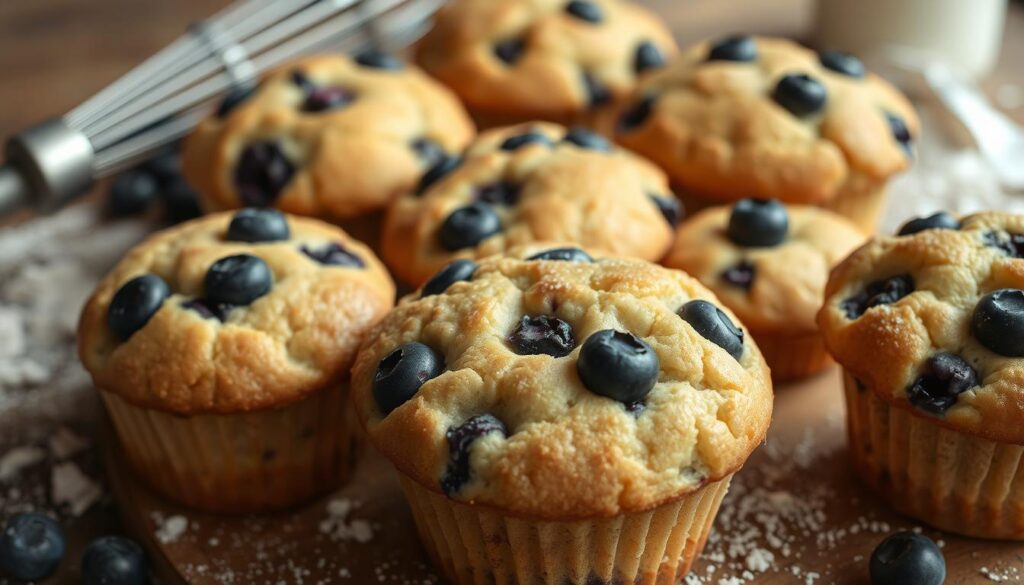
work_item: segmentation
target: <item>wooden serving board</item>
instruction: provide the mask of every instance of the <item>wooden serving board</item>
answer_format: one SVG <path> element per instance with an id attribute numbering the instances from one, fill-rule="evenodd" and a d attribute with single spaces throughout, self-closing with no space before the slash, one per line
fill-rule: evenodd
<path id="1" fill-rule="evenodd" d="M 833 369 L 811 380 L 777 389 L 776 411 L 769 437 L 736 478 L 722 508 L 704 556 L 695 564 L 689 584 L 868 584 L 868 559 L 876 544 L 893 531 L 916 528 L 918 524 L 894 514 L 864 489 L 847 467 L 842 399 L 838 371 Z M 159 574 L 168 584 L 187 583 L 207 584 L 348 583 L 441 584 L 418 543 L 413 522 L 390 466 L 372 451 L 365 454 L 351 483 L 339 492 L 291 513 L 257 517 L 224 517 L 193 513 L 164 500 L 137 481 L 123 465 L 115 447 L 107 449 L 109 479 L 127 527 L 147 545 Z M 948 585 L 1024 582 L 1024 544 L 973 540 L 924 530 L 943 545 L 949 569 Z M 189 523 L 181 535 L 167 529 L 182 520 L 167 521 L 178 515 Z"/>

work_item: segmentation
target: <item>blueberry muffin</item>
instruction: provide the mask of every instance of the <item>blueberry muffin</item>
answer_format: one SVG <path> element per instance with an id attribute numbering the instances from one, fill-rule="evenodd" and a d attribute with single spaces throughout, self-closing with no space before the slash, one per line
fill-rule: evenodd
<path id="1" fill-rule="evenodd" d="M 442 9 L 435 26 L 418 47 L 418 63 L 457 93 L 484 128 L 540 119 L 567 124 L 582 122 L 593 108 L 619 100 L 628 95 L 640 76 L 662 67 L 677 52 L 671 33 L 653 13 L 628 1 L 610 0 L 455 0 Z"/>
<path id="2" fill-rule="evenodd" d="M 274 206 L 289 213 L 332 219 L 351 218 L 384 208 L 393 199 L 416 184 L 421 174 L 447 153 L 460 151 L 474 135 L 472 122 L 451 92 L 413 67 L 384 54 L 365 53 L 353 58 L 340 55 L 324 55 L 307 58 L 276 70 L 251 92 L 237 91 L 227 96 L 218 111 L 202 122 L 184 144 L 184 174 L 199 191 L 208 210 Z"/>
<path id="3" fill-rule="evenodd" d="M 347 406 L 349 371 L 362 337 L 394 304 L 394 284 L 372 252 L 337 228 L 315 220 L 286 216 L 275 210 L 249 210 L 213 215 L 155 234 L 135 248 L 103 279 L 83 310 L 78 332 L 80 357 L 104 400 L 126 458 L 142 478 L 167 497 L 202 510 L 227 513 L 263 511 L 284 508 L 334 488 L 346 478 L 354 461 L 354 429 Z"/>
<path id="4" fill-rule="evenodd" d="M 399 278 L 417 287 L 454 258 L 484 257 L 533 242 L 570 242 L 619 255 L 659 260 L 670 244 L 682 208 L 669 189 L 664 174 L 648 162 L 623 150 L 615 149 L 601 136 L 580 128 L 569 130 L 551 123 L 532 123 L 484 132 L 460 158 L 449 157 L 427 172 L 417 189 L 400 198 L 388 210 L 383 231 L 382 254 L 389 266 Z"/>
<path id="5" fill-rule="evenodd" d="M 836 268 L 827 287 L 825 304 L 818 317 L 829 350 L 844 369 L 852 458 L 861 477 L 900 511 L 942 529 L 976 537 L 1024 540 L 1024 402 L 1021 398 L 1024 377 L 1024 216 L 986 211 L 958 221 L 945 213 L 908 223 L 899 236 L 878 238 L 863 247 Z"/>
<path id="6" fill-rule="evenodd" d="M 826 207 L 848 217 L 866 231 L 873 232 L 882 207 L 887 180 L 910 165 L 913 138 L 918 134 L 919 122 L 908 100 L 887 82 L 865 70 L 860 60 L 840 52 L 817 53 L 786 40 L 737 36 L 699 44 L 689 49 L 669 67 L 643 80 L 628 103 L 608 117 L 617 141 L 656 162 L 668 172 L 682 199 L 696 211 L 699 206 L 734 201 L 744 197 L 775 198 L 784 202 Z"/>
<path id="7" fill-rule="evenodd" d="M 797 205 L 786 206 L 774 200 L 743 199 L 732 206 L 708 208 L 695 215 L 682 226 L 664 264 L 687 272 L 713 291 L 743 322 L 757 341 L 771 370 L 773 380 L 777 382 L 803 378 L 823 369 L 831 363 L 817 328 L 816 315 L 822 304 L 825 286 L 831 269 L 864 241 L 865 237 L 849 220 L 823 209 Z"/>
<path id="8" fill-rule="evenodd" d="M 773 410 L 769 372 L 756 346 L 728 310 L 719 307 L 714 295 L 686 274 L 639 260 L 604 258 L 578 248 L 533 246 L 481 260 L 456 260 L 405 300 L 366 338 L 352 373 L 355 409 L 372 442 L 397 468 L 425 547 L 448 580 L 457 585 L 536 583 L 579 585 L 595 583 L 676 584 L 702 548 L 731 477 L 763 439 Z"/>

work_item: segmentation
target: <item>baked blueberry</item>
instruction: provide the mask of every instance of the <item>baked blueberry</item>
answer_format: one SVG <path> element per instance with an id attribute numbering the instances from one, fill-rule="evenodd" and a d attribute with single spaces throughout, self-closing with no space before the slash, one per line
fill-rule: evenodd
<path id="1" fill-rule="evenodd" d="M 423 164 L 425 168 L 431 168 L 446 156 L 447 154 L 443 147 L 435 141 L 426 137 L 421 137 L 414 140 L 410 145 L 417 157 Z"/>
<path id="2" fill-rule="evenodd" d="M 652 389 L 657 381 L 660 368 L 660 363 L 657 355 L 647 343 L 630 333 L 608 329 L 593 333 L 582 345 L 577 363 L 577 371 L 585 387 L 593 393 L 613 399 L 626 404 L 636 403 L 644 399 Z"/>
<path id="3" fill-rule="evenodd" d="M 474 202 L 452 212 L 441 225 L 439 233 L 439 241 L 443 248 L 450 251 L 454 251 L 473 246 L 501 231 L 501 221 L 491 205 L 481 202 Z"/>
<path id="4" fill-rule="evenodd" d="M 572 0 L 566 4 L 565 9 L 568 14 L 576 18 L 589 23 L 597 24 L 602 22 L 604 18 L 603 11 L 600 6 L 592 2 L 585 0 Z"/>
<path id="5" fill-rule="evenodd" d="M 142 328 L 159 309 L 171 294 L 170 288 L 164 280 L 154 274 L 146 274 L 128 281 L 115 293 L 108 308 L 107 319 L 108 326 L 115 335 L 123 341 L 128 339 L 137 331 Z"/>
<path id="6" fill-rule="evenodd" d="M 258 257 L 246 254 L 238 254 L 219 259 L 210 266 L 204 278 L 204 287 L 207 299 L 214 303 L 224 303 L 239 306 L 248 305 L 268 292 L 272 284 L 272 273 L 266 263 Z"/>
<path id="7" fill-rule="evenodd" d="M 105 536 L 94 541 L 87 547 L 82 560 L 82 585 L 145 585 L 148 581 L 147 561 L 143 550 L 137 543 L 126 538 L 115 536 Z"/>
<path id="8" fill-rule="evenodd" d="M 900 117 L 890 112 L 886 112 L 885 115 L 891 130 L 893 137 L 906 153 L 909 157 L 912 153 L 913 138 L 909 129 L 904 120 Z"/>
<path id="9" fill-rule="evenodd" d="M 789 224 L 788 213 L 784 205 L 776 200 L 754 199 L 742 199 L 733 206 L 729 220 L 727 232 L 730 239 L 735 243 L 741 246 L 752 247 L 768 247 L 775 246 L 785 241 L 788 234 Z"/>
<path id="10" fill-rule="evenodd" d="M 290 75 L 292 83 L 306 93 L 313 91 L 317 88 L 316 84 L 303 72 L 299 70 L 294 70 Z"/>
<path id="11" fill-rule="evenodd" d="M 202 215 L 202 210 L 196 193 L 184 178 L 179 176 L 162 184 L 161 195 L 164 204 L 167 220 L 174 224 L 197 218 Z"/>
<path id="12" fill-rule="evenodd" d="M 435 183 L 449 174 L 459 167 L 462 161 L 461 157 L 450 155 L 445 155 L 440 159 L 421 177 L 416 190 L 416 194 L 422 194 Z"/>
<path id="13" fill-rule="evenodd" d="M 645 40 L 638 45 L 635 52 L 633 65 L 635 72 L 640 73 L 653 69 L 659 68 L 665 65 L 666 60 L 661 50 L 651 41 Z"/>
<path id="14" fill-rule="evenodd" d="M 729 284 L 745 290 L 749 290 L 753 284 L 756 272 L 755 267 L 750 261 L 743 259 L 735 265 L 725 270 L 721 273 L 721 277 L 725 282 Z"/>
<path id="15" fill-rule="evenodd" d="M 139 214 L 145 211 L 159 198 L 160 186 L 156 177 L 151 173 L 138 169 L 134 169 L 125 172 L 117 176 L 111 184 L 107 209 L 112 216 L 127 216 Z"/>
<path id="16" fill-rule="evenodd" d="M 726 350 L 732 357 L 739 360 L 744 350 L 744 332 L 734 324 L 727 315 L 712 303 L 704 300 L 694 300 L 686 303 L 676 313 L 685 321 L 691 325 L 698 334 Z"/>
<path id="17" fill-rule="evenodd" d="M 317 87 L 308 93 L 302 105 L 303 112 L 317 113 L 335 109 L 345 106 L 354 101 L 355 95 L 352 91 L 343 87 L 334 86 L 330 87 Z"/>
<path id="18" fill-rule="evenodd" d="M 911 235 L 929 229 L 943 229 L 956 230 L 960 228 L 960 224 L 958 220 L 948 213 L 944 211 L 940 211 L 929 216 L 914 218 L 905 223 L 898 231 L 899 236 Z"/>
<path id="19" fill-rule="evenodd" d="M 649 118 L 656 100 L 656 95 L 647 95 L 621 113 L 617 124 L 620 131 L 631 131 L 641 126 Z"/>
<path id="20" fill-rule="evenodd" d="M 612 147 L 608 140 L 602 136 L 590 130 L 580 127 L 574 127 L 567 132 L 562 141 L 571 143 L 582 148 L 607 152 L 612 152 Z"/>
<path id="21" fill-rule="evenodd" d="M 494 47 L 494 53 L 497 58 L 508 65 L 513 65 L 518 62 L 525 50 L 525 42 L 521 39 L 510 39 L 496 43 Z"/>
<path id="22" fill-rule="evenodd" d="M 478 267 L 476 263 L 467 259 L 459 259 L 448 264 L 423 285 L 421 293 L 421 298 L 443 293 L 453 284 L 457 282 L 471 280 Z"/>
<path id="23" fill-rule="evenodd" d="M 412 398 L 424 383 L 440 375 L 445 369 L 444 358 L 429 346 L 418 342 L 411 342 L 398 347 L 380 361 L 373 381 L 373 395 L 378 406 L 385 416 Z"/>
<path id="24" fill-rule="evenodd" d="M 906 390 L 909 402 L 919 409 L 937 415 L 942 415 L 956 403 L 960 394 L 979 385 L 979 378 L 973 367 L 960 357 L 949 353 L 936 353 L 926 361 L 919 376 Z"/>
<path id="25" fill-rule="evenodd" d="M 665 219 L 672 227 L 676 227 L 679 223 L 683 215 L 682 202 L 674 196 L 661 196 L 653 194 L 649 196 L 661 213 Z"/>
<path id="26" fill-rule="evenodd" d="M 304 245 L 300 246 L 300 251 L 313 260 L 323 265 L 361 268 L 365 267 L 365 262 L 358 256 L 339 243 L 335 242 L 331 242 L 319 247 L 311 247 Z"/>
<path id="27" fill-rule="evenodd" d="M 53 519 L 41 513 L 21 513 L 10 517 L 0 536 L 0 573 L 20 581 L 35 581 L 43 579 L 54 572 L 63 558 L 66 550 L 65 537 L 59 524 Z"/>
<path id="28" fill-rule="evenodd" d="M 518 355 L 538 355 L 543 354 L 558 358 L 569 354 L 575 348 L 575 340 L 572 328 L 570 324 L 556 317 L 547 315 L 540 315 L 532 316 L 528 315 L 522 317 L 507 338 L 508 343 Z"/>
<path id="29" fill-rule="evenodd" d="M 215 318 L 222 322 L 226 321 L 231 310 L 235 308 L 234 305 L 222 303 L 215 303 L 199 298 L 186 301 L 181 304 L 182 308 L 194 311 L 199 314 L 202 318 L 207 319 Z"/>
<path id="30" fill-rule="evenodd" d="M 355 57 L 355 61 L 361 66 L 378 69 L 394 71 L 401 70 L 403 66 L 402 62 L 397 58 L 389 53 L 377 50 L 369 49 L 361 52 Z"/>
<path id="31" fill-rule="evenodd" d="M 509 206 L 513 205 L 517 202 L 520 190 L 519 186 L 505 181 L 500 181 L 481 185 L 475 188 L 475 195 L 477 200 L 494 205 L 500 205 Z"/>
<path id="32" fill-rule="evenodd" d="M 282 241 L 290 239 L 290 230 L 286 216 L 278 210 L 263 208 L 247 208 L 236 212 L 229 225 L 226 236 L 227 240 L 252 243 Z"/>
<path id="33" fill-rule="evenodd" d="M 255 86 L 251 85 L 244 85 L 246 86 L 235 87 L 229 90 L 224 96 L 217 109 L 216 114 L 218 118 L 224 118 L 240 105 L 247 101 L 251 97 L 255 91 Z"/>
<path id="34" fill-rule="evenodd" d="M 787 74 L 780 79 L 772 93 L 772 98 L 781 106 L 794 115 L 800 117 L 811 115 L 821 110 L 827 101 L 827 91 L 824 85 L 816 79 L 806 74 Z"/>
<path id="35" fill-rule="evenodd" d="M 997 248 L 1010 257 L 1019 258 L 1024 258 L 1024 234 L 1017 234 L 1001 232 L 988 231 L 983 236 L 983 241 L 986 246 Z"/>
<path id="36" fill-rule="evenodd" d="M 444 493 L 449 496 L 457 492 L 469 481 L 471 473 L 470 464 L 470 448 L 475 441 L 487 435 L 494 433 L 499 433 L 504 437 L 508 436 L 507 428 L 499 419 L 489 414 L 481 414 L 473 417 L 460 425 L 448 429 L 446 436 L 449 446 L 450 461 L 440 483 Z"/>
<path id="37" fill-rule="evenodd" d="M 910 274 L 903 274 L 870 283 L 859 293 L 843 301 L 840 306 L 844 311 L 848 319 L 857 319 L 870 309 L 877 306 L 891 304 L 914 292 L 915 284 Z"/>
<path id="38" fill-rule="evenodd" d="M 929 537 L 911 532 L 900 532 L 887 537 L 872 553 L 870 561 L 870 575 L 872 585 L 942 585 L 946 577 L 946 563 L 940 548 Z"/>
<path id="39" fill-rule="evenodd" d="M 539 261 L 543 260 L 550 261 L 562 261 L 573 262 L 590 263 L 594 261 L 592 257 L 587 253 L 579 248 L 566 247 L 549 250 L 535 254 L 527 258 L 528 261 Z"/>
<path id="40" fill-rule="evenodd" d="M 585 72 L 582 78 L 586 93 L 588 97 L 588 103 L 590 107 L 597 107 L 609 103 L 612 98 L 611 91 L 600 81 L 589 72 Z"/>
<path id="41" fill-rule="evenodd" d="M 721 60 L 730 61 L 747 62 L 754 61 L 758 55 L 756 42 L 752 37 L 744 35 L 734 35 L 718 40 L 711 45 L 707 59 L 709 61 Z"/>
<path id="42" fill-rule="evenodd" d="M 248 207 L 270 207 L 291 179 L 295 171 L 295 167 L 284 151 L 280 143 L 276 141 L 264 141 L 251 144 L 244 149 L 235 168 L 234 178 L 242 203 Z"/>
<path id="43" fill-rule="evenodd" d="M 973 336 L 988 349 L 1000 355 L 1008 357 L 1024 357 L 1024 289 L 1000 289 L 987 294 L 980 299 L 973 312 L 971 326 Z"/>
<path id="44" fill-rule="evenodd" d="M 825 68 L 850 77 L 857 78 L 864 78 L 866 71 L 862 62 L 855 56 L 845 52 L 832 50 L 823 52 L 819 56 L 820 62 Z"/>
<path id="45" fill-rule="evenodd" d="M 553 146 L 553 141 L 543 133 L 536 131 L 529 131 L 522 134 L 511 136 L 505 139 L 500 146 L 501 150 L 508 151 L 513 151 L 530 144 L 541 144 L 547 146 Z"/>

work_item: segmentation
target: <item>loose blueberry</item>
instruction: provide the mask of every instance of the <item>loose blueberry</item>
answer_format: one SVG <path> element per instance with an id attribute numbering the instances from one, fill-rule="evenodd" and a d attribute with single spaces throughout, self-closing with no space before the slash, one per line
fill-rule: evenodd
<path id="1" fill-rule="evenodd" d="M 332 110 L 343 107 L 355 100 L 355 94 L 348 88 L 336 87 L 322 87 L 316 88 L 308 93 L 305 100 L 302 105 L 303 112 L 316 113 Z"/>
<path id="2" fill-rule="evenodd" d="M 587 263 L 591 263 L 595 260 L 589 254 L 578 248 L 566 247 L 549 250 L 535 254 L 527 258 L 528 261 L 561 261 Z"/>
<path id="3" fill-rule="evenodd" d="M 571 0 L 566 6 L 565 10 L 569 14 L 588 23 L 597 24 L 602 22 L 604 18 L 603 12 L 600 6 L 586 0 Z"/>
<path id="4" fill-rule="evenodd" d="M 0 572 L 19 581 L 35 581 L 43 579 L 54 572 L 63 558 L 66 550 L 64 534 L 59 524 L 50 517 L 40 513 L 23 513 L 12 516 L 8 521 L 0 537 Z"/>
<path id="5" fill-rule="evenodd" d="M 446 155 L 436 162 L 421 178 L 416 189 L 416 193 L 421 195 L 435 183 L 449 174 L 459 167 L 462 161 L 459 156 Z"/>
<path id="6" fill-rule="evenodd" d="M 752 37 L 744 35 L 737 35 L 724 38 L 716 42 L 711 45 L 707 59 L 708 61 L 723 60 L 727 61 L 748 62 L 753 61 L 757 58 L 758 54 L 756 42 Z"/>
<path id="7" fill-rule="evenodd" d="M 771 247 L 782 243 L 788 235 L 789 223 L 788 213 L 784 205 L 775 200 L 753 199 L 742 199 L 734 205 L 730 217 L 727 232 L 730 239 L 735 243 L 741 246 L 754 247 Z"/>
<path id="8" fill-rule="evenodd" d="M 987 294 L 980 299 L 973 312 L 971 325 L 972 335 L 988 349 L 1000 355 L 1008 357 L 1024 357 L 1024 289 L 1000 289 Z"/>
<path id="9" fill-rule="evenodd" d="M 476 263 L 467 259 L 459 259 L 448 264 L 423 285 L 421 294 L 421 298 L 443 293 L 453 284 L 457 282 L 471 280 L 478 267 Z"/>
<path id="10" fill-rule="evenodd" d="M 820 62 L 825 68 L 850 77 L 857 78 L 863 78 L 866 72 L 863 63 L 856 57 L 848 53 L 840 51 L 828 51 L 820 53 L 819 58 Z"/>
<path id="11" fill-rule="evenodd" d="M 423 162 L 424 167 L 429 169 L 445 158 L 447 154 L 444 148 L 437 142 L 429 138 L 421 137 L 413 141 L 410 145 L 419 160 Z"/>
<path id="12" fill-rule="evenodd" d="M 161 185 L 166 184 L 174 180 L 180 179 L 181 169 L 181 155 L 177 148 L 172 147 L 155 156 L 141 165 L 141 169 L 152 174 Z"/>
<path id="13" fill-rule="evenodd" d="M 184 178 L 178 177 L 162 185 L 161 194 L 164 204 L 167 220 L 176 224 L 196 218 L 202 215 L 202 210 L 196 193 Z"/>
<path id="14" fill-rule="evenodd" d="M 394 71 L 401 70 L 403 66 L 402 62 L 394 56 L 385 52 L 371 49 L 361 52 L 355 57 L 355 61 L 360 65 L 371 68 Z"/>
<path id="15" fill-rule="evenodd" d="M 246 254 L 238 254 L 219 259 L 210 266 L 204 278 L 204 287 L 207 299 L 212 302 L 243 306 L 248 305 L 269 292 L 272 284 L 272 273 L 266 263 L 258 257 Z"/>
<path id="16" fill-rule="evenodd" d="M 228 227 L 226 237 L 228 241 L 248 242 L 252 243 L 282 241 L 290 239 L 290 230 L 286 216 L 279 211 L 272 209 L 248 208 L 236 212 Z"/>
<path id="17" fill-rule="evenodd" d="M 522 317 L 507 339 L 510 345 L 518 355 L 538 355 L 543 354 L 558 358 L 569 354 L 575 348 L 575 340 L 572 328 L 570 324 L 556 317 L 546 315 L 528 316 Z"/>
<path id="18" fill-rule="evenodd" d="M 192 299 L 181 303 L 182 308 L 195 311 L 204 319 L 210 319 L 215 318 L 222 322 L 226 321 L 230 312 L 236 307 L 230 304 L 210 302 L 204 299 Z"/>
<path id="19" fill-rule="evenodd" d="M 500 146 L 501 150 L 508 151 L 513 151 L 530 144 L 540 144 L 546 146 L 553 146 L 553 141 L 544 134 L 538 131 L 530 131 L 525 133 L 508 137 L 504 140 Z"/>
<path id="20" fill-rule="evenodd" d="M 483 414 L 475 416 L 458 426 L 450 428 L 446 434 L 449 447 L 450 461 L 445 473 L 441 480 L 441 487 L 444 493 L 450 496 L 456 493 L 469 481 L 471 473 L 470 464 L 470 448 L 475 441 L 487 435 L 494 433 L 499 433 L 504 437 L 508 436 L 507 428 L 501 421 L 492 415 Z"/>
<path id="21" fill-rule="evenodd" d="M 249 85 L 230 89 L 224 97 L 218 107 L 216 113 L 217 117 L 223 119 L 240 105 L 247 101 L 255 93 L 255 86 Z"/>
<path id="22" fill-rule="evenodd" d="M 946 577 L 946 563 L 940 548 L 928 537 L 910 532 L 900 532 L 887 537 L 872 553 L 870 561 L 871 585 L 942 585 Z"/>
<path id="23" fill-rule="evenodd" d="M 335 266 L 361 268 L 365 267 L 365 261 L 339 243 L 332 242 L 316 248 L 312 248 L 305 245 L 300 246 L 300 251 L 310 258 L 321 264 Z"/>
<path id="24" fill-rule="evenodd" d="M 664 55 L 658 47 L 653 42 L 645 40 L 638 45 L 634 56 L 634 60 L 633 64 L 635 72 L 640 73 L 653 69 L 659 68 L 664 66 L 666 62 Z"/>
<path id="25" fill-rule="evenodd" d="M 679 223 L 683 215 L 683 210 L 681 201 L 677 198 L 671 195 L 667 196 L 652 195 L 649 196 L 665 219 L 672 227 L 676 227 Z"/>
<path id="26" fill-rule="evenodd" d="M 632 106 L 624 111 L 620 115 L 617 126 L 620 131 L 627 132 L 637 129 L 644 124 L 652 112 L 657 97 L 653 95 L 647 95 Z"/>
<path id="27" fill-rule="evenodd" d="M 814 114 L 823 108 L 827 100 L 827 91 L 824 85 L 816 79 L 806 74 L 789 74 L 781 78 L 774 89 L 772 96 L 777 103 L 794 115 L 800 117 Z"/>
<path id="28" fill-rule="evenodd" d="M 156 275 L 146 274 L 135 278 L 124 284 L 114 295 L 108 308 L 107 321 L 109 327 L 116 336 L 123 341 L 128 339 L 137 331 L 142 328 L 159 309 L 171 294 L 170 288 L 166 282 Z"/>
<path id="29" fill-rule="evenodd" d="M 612 99 L 612 94 L 608 87 L 587 71 L 582 77 L 587 97 L 589 107 L 597 107 L 609 103 Z"/>
<path id="30" fill-rule="evenodd" d="M 475 195 L 477 200 L 494 205 L 500 205 L 509 206 L 513 205 L 517 202 L 520 190 L 519 186 L 502 181 L 481 185 L 475 188 Z"/>
<path id="31" fill-rule="evenodd" d="M 1024 234 L 1019 234 L 989 231 L 982 236 L 983 241 L 985 245 L 999 250 L 1011 257 L 1018 258 L 1024 258 Z"/>
<path id="32" fill-rule="evenodd" d="M 378 406 L 385 416 L 412 398 L 424 383 L 440 375 L 444 370 L 445 366 L 443 357 L 427 345 L 417 342 L 410 342 L 395 349 L 379 363 L 373 383 L 373 395 Z"/>
<path id="33" fill-rule="evenodd" d="M 127 216 L 139 214 L 147 210 L 154 201 L 158 199 L 160 192 L 159 183 L 155 176 L 148 172 L 136 169 L 125 172 L 115 178 L 111 184 L 108 202 L 108 210 L 111 215 L 118 216 Z"/>
<path id="34" fill-rule="evenodd" d="M 283 150 L 281 144 L 275 141 L 266 141 L 251 144 L 243 151 L 236 166 L 234 176 L 241 202 L 247 207 L 269 207 L 275 202 L 280 193 L 289 182 L 295 171 L 295 167 Z"/>
<path id="35" fill-rule="evenodd" d="M 840 305 L 849 320 L 857 319 L 870 309 L 877 306 L 891 304 L 914 292 L 915 284 L 911 276 L 907 274 L 903 274 L 868 284 L 863 291 L 843 301 Z"/>
<path id="36" fill-rule="evenodd" d="M 725 270 L 721 273 L 721 277 L 725 282 L 729 284 L 745 290 L 749 290 L 753 284 L 756 272 L 753 264 L 747 260 L 741 260 L 739 263 Z"/>
<path id="37" fill-rule="evenodd" d="M 450 214 L 441 225 L 439 232 L 439 240 L 442 247 L 447 250 L 454 251 L 475 246 L 482 241 L 500 232 L 502 228 L 500 219 L 491 205 L 481 202 L 475 202 L 457 209 Z"/>
<path id="38" fill-rule="evenodd" d="M 518 62 L 525 50 L 525 42 L 521 39 L 510 39 L 497 43 L 494 47 L 494 53 L 496 57 L 508 65 L 513 65 Z"/>
<path id="39" fill-rule="evenodd" d="M 611 143 L 602 136 L 590 130 L 580 127 L 574 127 L 567 132 L 562 141 L 571 143 L 582 148 L 606 152 L 611 152 L 612 148 Z"/>
<path id="40" fill-rule="evenodd" d="M 934 229 L 942 229 L 955 230 L 959 229 L 960 225 L 959 221 L 951 215 L 945 211 L 941 211 L 926 217 L 919 217 L 908 221 L 899 229 L 898 234 L 900 236 L 912 235 L 925 230 Z"/>
<path id="41" fill-rule="evenodd" d="M 947 353 L 936 353 L 925 362 L 920 375 L 907 389 L 908 399 L 912 405 L 924 411 L 937 415 L 942 415 L 956 403 L 960 394 L 979 385 L 979 379 L 975 370 L 963 358 Z"/>
<path id="42" fill-rule="evenodd" d="M 615 331 L 609 329 L 592 334 L 582 345 L 577 363 L 577 371 L 583 384 L 592 392 L 627 404 L 638 402 L 645 398 L 657 382 L 660 366 L 658 356 L 647 343 L 628 332 Z"/>
<path id="43" fill-rule="evenodd" d="M 744 350 L 744 332 L 734 324 L 727 315 L 712 303 L 704 300 L 694 300 L 686 303 L 678 311 L 678 315 L 685 321 L 691 325 L 698 334 L 726 350 L 732 357 L 739 360 Z"/>
<path id="44" fill-rule="evenodd" d="M 141 547 L 133 541 L 122 537 L 108 536 L 97 539 L 87 547 L 82 559 L 82 585 L 145 585 L 148 580 L 147 564 L 145 555 Z"/>
<path id="45" fill-rule="evenodd" d="M 908 126 L 902 118 L 890 112 L 886 112 L 885 115 L 891 130 L 893 137 L 909 157 L 912 154 L 913 137 Z"/>

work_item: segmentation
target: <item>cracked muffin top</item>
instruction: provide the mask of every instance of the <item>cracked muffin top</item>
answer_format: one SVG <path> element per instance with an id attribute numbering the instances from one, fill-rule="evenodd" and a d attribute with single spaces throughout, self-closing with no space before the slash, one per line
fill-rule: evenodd
<path id="1" fill-rule="evenodd" d="M 581 128 L 568 129 L 552 123 L 530 123 L 483 132 L 460 157 L 448 157 L 425 174 L 418 188 L 397 200 L 388 210 L 383 231 L 382 255 L 397 277 L 417 286 L 454 258 L 485 257 L 518 246 L 541 242 L 569 242 L 619 255 L 658 261 L 669 247 L 682 206 L 669 189 L 665 175 L 651 163 L 611 144 L 599 135 Z"/>
<path id="2" fill-rule="evenodd" d="M 416 68 L 385 54 L 370 52 L 351 58 L 338 54 L 309 57 L 278 69 L 251 91 L 238 91 L 227 96 L 218 111 L 200 123 L 183 148 L 183 173 L 202 195 L 204 206 L 212 210 L 273 206 L 290 213 L 327 218 L 348 218 L 377 210 L 414 185 L 422 173 L 447 153 L 460 151 L 475 134 L 472 123 L 454 94 Z"/>
<path id="3" fill-rule="evenodd" d="M 1024 216 L 986 211 L 957 220 L 945 213 L 907 223 L 899 236 L 878 238 L 865 245 L 834 270 L 826 291 L 826 302 L 818 317 L 829 351 L 865 390 L 920 416 L 927 416 L 948 428 L 1002 442 L 1024 444 L 1024 282 Z"/>
<path id="4" fill-rule="evenodd" d="M 460 501 L 491 506 L 525 517 L 564 519 L 613 515 L 652 508 L 736 472 L 764 437 L 772 412 L 772 385 L 760 351 L 728 310 L 720 308 L 713 294 L 688 275 L 639 260 L 600 257 L 577 248 L 532 246 L 478 261 L 458 260 L 438 273 L 422 289 L 406 297 L 368 336 L 353 367 L 352 390 L 357 412 L 373 443 L 405 474 L 426 487 Z"/>
<path id="5" fill-rule="evenodd" d="M 133 249 L 100 283 L 83 310 L 78 330 L 80 358 L 97 386 L 140 406 L 181 414 L 232 413 L 287 405 L 327 386 L 344 382 L 364 333 L 393 306 L 394 286 L 384 267 L 368 248 L 335 227 L 315 220 L 287 216 L 275 210 L 251 209 L 208 216 L 155 234 Z"/>
<path id="6" fill-rule="evenodd" d="M 817 53 L 788 40 L 739 36 L 701 43 L 685 51 L 672 65 L 646 78 L 610 122 L 618 142 L 660 164 L 678 186 L 727 201 L 746 197 L 775 198 L 788 203 L 822 204 L 855 184 L 879 184 L 909 166 L 912 141 L 920 125 L 909 101 L 885 80 L 865 71 L 861 62 L 851 55 L 835 52 Z"/>

